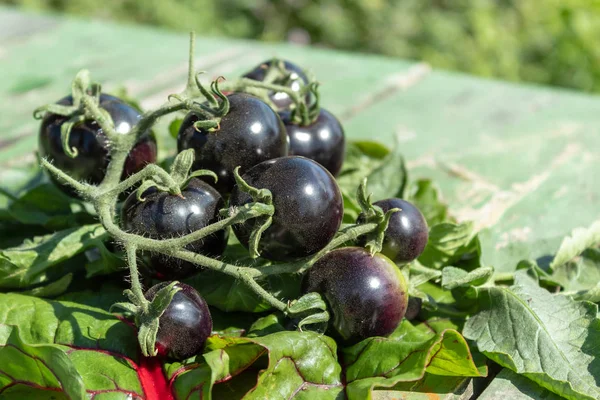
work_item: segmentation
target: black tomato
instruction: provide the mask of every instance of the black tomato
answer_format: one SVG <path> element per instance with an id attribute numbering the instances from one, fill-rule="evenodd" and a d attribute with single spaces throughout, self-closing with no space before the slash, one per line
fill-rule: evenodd
<path id="1" fill-rule="evenodd" d="M 288 61 L 283 61 L 285 68 L 290 75 L 288 80 L 281 79 L 277 79 L 271 83 L 280 85 L 284 85 L 289 87 L 293 90 L 297 92 L 305 85 L 309 83 L 309 79 L 301 68 L 297 65 Z M 276 105 L 278 109 L 287 109 L 294 103 L 288 94 L 284 92 L 270 92 L 269 95 L 270 100 Z M 262 81 L 265 79 L 268 69 L 272 65 L 272 61 L 266 61 L 244 75 L 242 77 L 258 81 Z"/>
<path id="2" fill-rule="evenodd" d="M 391 218 L 384 238 L 382 253 L 397 263 L 406 263 L 414 260 L 422 253 L 427 243 L 429 232 L 427 222 L 419 209 L 409 202 L 398 198 L 392 198 L 375 202 L 374 204 L 380 207 L 385 212 L 393 208 L 399 208 L 401 211 L 394 213 Z M 362 213 L 356 221 L 360 223 L 365 222 Z"/>
<path id="3" fill-rule="evenodd" d="M 325 109 L 320 109 L 318 117 L 312 124 L 305 126 L 293 124 L 289 119 L 289 113 L 282 118 L 290 141 L 289 154 L 303 156 L 316 161 L 325 167 L 332 175 L 337 176 L 342 166 L 345 153 L 345 138 L 344 131 L 340 123 L 335 116 Z"/>
<path id="4" fill-rule="evenodd" d="M 343 200 L 339 189 L 332 175 L 319 164 L 307 158 L 296 156 L 288 156 L 264 162 L 247 171 L 242 177 L 250 186 L 271 190 L 275 212 L 271 226 L 262 235 L 259 248 L 262 257 L 273 260 L 286 261 L 311 255 L 319 251 L 331 241 L 339 228 L 343 217 Z M 242 224 L 233 225 L 233 231 L 244 246 L 248 247 L 249 238 L 255 224 L 252 219 Z M 235 186 L 230 199 L 230 206 L 241 206 L 252 201 L 250 197 Z"/>
<path id="5" fill-rule="evenodd" d="M 329 307 L 332 314 L 329 325 L 333 335 L 339 337 L 345 344 L 352 344 L 372 336 L 387 336 L 397 328 L 406 312 L 408 300 L 407 284 L 402 273 L 391 260 L 380 254 L 371 255 L 363 248 L 349 247 L 335 250 L 327 254 L 316 262 L 306 275 L 303 282 L 303 293 L 316 292 L 321 293 Z"/>
<path id="6" fill-rule="evenodd" d="M 221 119 L 219 131 L 196 130 L 193 125 L 200 117 L 192 112 L 187 115 L 180 128 L 178 135 L 178 151 L 189 149 L 195 149 L 195 160 L 193 169 L 210 169 L 218 175 L 218 181 L 215 187 L 222 193 L 230 192 L 235 182 L 232 172 L 239 165 L 243 171 L 263 161 L 287 155 L 288 147 L 288 141 L 284 126 L 279 117 L 267 104 L 255 97 L 244 94 L 236 93 L 227 96 L 230 102 L 230 111 Z"/>
<path id="7" fill-rule="evenodd" d="M 405 316 L 406 320 L 413 320 L 417 318 L 422 308 L 422 299 L 417 297 L 409 297 L 407 309 Z"/>
<path id="8" fill-rule="evenodd" d="M 121 225 L 124 230 L 155 239 L 161 239 L 179 237 L 198 230 L 219 220 L 218 211 L 224 207 L 224 201 L 218 192 L 208 184 L 194 177 L 182 192 L 183 198 L 159 191 L 155 188 L 148 189 L 143 195 L 146 201 L 141 202 L 137 200 L 136 193 L 132 193 L 124 203 L 121 213 Z M 163 280 L 183 279 L 199 271 L 198 267 L 182 260 L 158 254 L 151 253 L 143 257 L 144 275 Z M 224 252 L 227 242 L 228 230 L 222 230 L 186 246 L 187 250 L 209 256 L 218 257 Z"/>
<path id="9" fill-rule="evenodd" d="M 159 319 L 159 327 L 156 339 L 156 348 L 160 356 L 181 360 L 189 358 L 201 352 L 206 340 L 212 333 L 213 325 L 211 315 L 207 303 L 193 287 L 179 282 L 176 287 L 182 288 L 173 297 L 170 304 Z M 160 289 L 166 286 L 171 282 L 162 282 L 150 288 L 144 295 L 148 300 L 152 300 Z"/>
<path id="10" fill-rule="evenodd" d="M 62 170 L 75 179 L 97 185 L 104 178 L 109 161 L 109 143 L 100 126 L 94 121 L 88 121 L 75 125 L 70 132 L 69 146 L 77 149 L 78 155 L 74 158 L 69 157 L 63 150 L 61 138 L 61 126 L 69 119 L 59 115 L 47 113 L 41 124 L 39 134 L 39 152 L 41 157 L 46 157 Z M 117 98 L 106 94 L 100 94 L 100 107 L 109 113 L 114 123 L 116 131 L 123 134 L 128 133 L 141 117 L 139 111 Z M 156 162 L 157 152 L 156 140 L 152 132 L 150 131 L 141 136 L 126 160 L 122 177 L 126 177 L 141 170 L 145 165 Z M 67 194 L 74 196 L 74 191 L 51 176 L 52 181 Z M 70 95 L 56 103 L 63 105 L 73 105 L 73 100 Z"/>

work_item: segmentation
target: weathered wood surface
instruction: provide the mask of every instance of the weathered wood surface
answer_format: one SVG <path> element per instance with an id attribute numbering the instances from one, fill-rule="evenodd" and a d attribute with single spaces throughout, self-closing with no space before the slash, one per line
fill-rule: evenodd
<path id="1" fill-rule="evenodd" d="M 290 59 L 311 69 L 322 83 L 322 104 L 341 118 L 349 137 L 375 139 L 390 144 L 394 135 L 398 135 L 413 177 L 430 177 L 440 184 L 453 213 L 461 220 L 474 220 L 480 230 L 485 264 L 494 266 L 498 272 L 511 271 L 520 259 L 541 257 L 554 253 L 561 239 L 573 228 L 587 225 L 600 215 L 600 98 L 566 91 L 485 80 L 459 74 L 431 70 L 426 64 L 317 49 L 200 37 L 197 41 L 197 66 L 214 75 L 234 77 L 274 55 Z M 0 167 L 0 184 L 20 178 L 22 169 L 34 162 L 37 122 L 32 119 L 31 112 L 36 106 L 57 100 L 68 92 L 71 79 L 80 68 L 87 68 L 108 91 L 123 86 L 147 108 L 155 107 L 166 100 L 167 95 L 181 90 L 187 74 L 187 35 L 146 28 L 24 14 L 0 7 Z M 497 393 L 520 393 L 503 398 L 539 398 L 545 396 L 505 371 L 483 394 L 484 399 L 501 398 Z M 168 150 L 174 145 L 163 126 L 156 131 Z M 464 389 L 462 383 L 447 393 Z"/>

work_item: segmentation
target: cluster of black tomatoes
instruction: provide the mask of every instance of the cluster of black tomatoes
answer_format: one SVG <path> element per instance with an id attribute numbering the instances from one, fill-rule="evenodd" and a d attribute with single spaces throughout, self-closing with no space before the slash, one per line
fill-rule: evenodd
<path id="1" fill-rule="evenodd" d="M 253 199 L 236 185 L 233 172 L 239 165 L 244 181 L 254 188 L 270 190 L 275 211 L 271 224 L 262 234 L 258 247 L 261 257 L 277 262 L 295 261 L 315 254 L 327 246 L 339 230 L 343 216 L 343 199 L 334 177 L 341 171 L 346 142 L 342 126 L 332 114 L 322 108 L 308 125 L 297 124 L 291 117 L 292 100 L 285 92 L 272 92 L 268 94 L 276 110 L 258 98 L 244 93 L 228 93 L 229 111 L 221 119 L 217 130 L 200 129 L 193 124 L 205 117 L 192 111 L 183 120 L 177 138 L 178 150 L 194 149 L 195 154 L 194 169 L 209 169 L 219 177 L 216 183 L 209 178 L 192 178 L 179 197 L 151 188 L 144 193 L 142 202 L 133 192 L 124 202 L 121 210 L 121 226 L 124 230 L 155 239 L 179 237 L 217 222 L 227 200 L 229 207 L 241 207 Z M 321 293 L 332 313 L 330 332 L 345 343 L 352 343 L 368 337 L 389 335 L 399 324 L 405 315 L 408 301 L 407 284 L 396 264 L 409 263 L 422 253 L 428 238 L 428 229 L 424 217 L 416 207 L 402 199 L 388 199 L 376 203 L 384 212 L 393 208 L 402 209 L 393 215 L 386 231 L 382 253 L 372 256 L 362 247 L 344 247 L 327 253 L 308 270 L 303 282 L 303 291 Z M 61 140 L 61 127 L 66 121 L 65 117 L 48 113 L 42 121 L 39 139 L 39 153 L 75 179 L 95 184 L 102 182 L 109 160 L 109 142 L 96 121 L 85 121 L 72 128 L 68 144 L 77 150 L 77 157 L 71 158 L 65 154 Z M 206 302 L 193 287 L 180 283 L 171 304 L 161 317 L 156 346 L 160 354 L 183 359 L 199 353 L 212 330 L 212 321 Z M 142 274 L 164 282 L 149 289 L 145 295 L 150 300 L 168 281 L 184 279 L 200 270 L 188 262 L 159 254 L 141 254 Z M 99 105 L 110 114 L 117 132 L 125 134 L 140 120 L 139 111 L 117 98 L 102 93 Z M 123 178 L 141 170 L 146 164 L 156 162 L 157 148 L 152 131 L 141 136 L 126 160 Z M 222 256 L 228 241 L 228 230 L 222 230 L 187 246 L 187 250 L 215 258 Z M 310 82 L 301 68 L 286 61 L 284 65 L 289 74 L 283 84 L 297 91 Z M 256 221 L 250 220 L 231 227 L 241 244 L 247 247 Z M 266 62 L 244 76 L 249 79 L 262 80 L 270 63 Z M 56 184 L 71 196 L 76 194 L 55 179 Z M 67 96 L 58 103 L 71 106 L 73 99 Z"/>

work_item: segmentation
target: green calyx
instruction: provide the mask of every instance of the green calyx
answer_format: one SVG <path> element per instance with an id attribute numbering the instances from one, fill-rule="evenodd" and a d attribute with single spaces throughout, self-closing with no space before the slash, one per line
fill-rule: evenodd
<path id="1" fill-rule="evenodd" d="M 84 69 L 79 72 L 74 79 L 71 86 L 71 93 L 73 101 L 73 105 L 67 106 L 56 104 L 49 104 L 35 109 L 33 115 L 35 119 L 41 119 L 47 113 L 59 115 L 69 119 L 61 125 L 61 142 L 64 153 L 71 158 L 77 157 L 78 153 L 76 148 L 70 146 L 70 134 L 73 128 L 91 118 L 84 105 L 85 101 L 93 103 L 102 111 L 103 119 L 112 122 L 110 116 L 106 111 L 99 108 L 101 89 L 101 85 L 90 81 L 89 71 Z"/>
<path id="2" fill-rule="evenodd" d="M 219 179 L 213 171 L 207 170 L 197 170 L 190 173 L 194 162 L 194 149 L 188 149 L 179 153 L 171 166 L 170 172 L 166 180 L 165 176 L 153 175 L 148 179 L 143 181 L 136 191 L 136 196 L 139 201 L 145 201 L 143 194 L 149 189 L 153 187 L 160 191 L 167 192 L 173 195 L 181 196 L 181 190 L 185 188 L 191 179 L 195 177 L 205 176 L 209 176 L 213 178 L 215 182 Z"/>
<path id="3" fill-rule="evenodd" d="M 372 204 L 372 194 L 367 194 L 367 179 L 364 178 L 359 187 L 357 193 L 357 200 L 363 212 L 363 215 L 366 223 L 373 223 L 377 224 L 377 228 L 372 232 L 367 235 L 367 241 L 365 246 L 372 256 L 373 254 L 381 252 L 386 231 L 388 227 L 390 219 L 395 212 L 402 211 L 398 208 L 394 208 L 385 212 L 379 207 Z"/>
<path id="4" fill-rule="evenodd" d="M 155 345 L 159 326 L 159 320 L 165 311 L 169 306 L 175 294 L 182 289 L 176 286 L 179 282 L 175 281 L 157 291 L 153 299 L 149 301 L 144 298 L 142 301 L 136 296 L 132 290 L 127 290 L 123 293 L 129 298 L 130 302 L 116 303 L 111 308 L 111 312 L 116 308 L 120 308 L 133 317 L 138 328 L 138 339 L 142 353 L 145 357 L 156 356 L 157 352 Z"/>
<path id="5" fill-rule="evenodd" d="M 298 330 L 302 331 L 303 326 L 317 324 L 326 323 L 329 319 L 330 316 L 327 310 L 327 305 L 319 293 L 311 292 L 303 296 L 296 300 L 289 302 L 286 312 L 287 315 L 298 318 L 301 318 L 297 324 Z"/>

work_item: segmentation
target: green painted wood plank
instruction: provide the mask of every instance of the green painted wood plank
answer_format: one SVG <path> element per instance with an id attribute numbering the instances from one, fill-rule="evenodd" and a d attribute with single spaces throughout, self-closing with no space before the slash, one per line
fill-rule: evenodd
<path id="1" fill-rule="evenodd" d="M 466 400 L 472 398 L 474 391 L 473 382 L 470 380 L 466 380 L 459 377 L 448 377 L 426 374 L 425 378 L 415 383 L 405 383 L 397 385 L 390 389 L 386 390 L 377 390 L 373 391 L 373 400 Z"/>
<path id="2" fill-rule="evenodd" d="M 447 201 L 453 205 L 452 210 L 461 220 L 474 220 L 481 229 L 484 261 L 501 272 L 513 270 L 519 259 L 544 257 L 556 251 L 561 239 L 575 227 L 588 225 L 600 216 L 598 188 L 600 184 L 600 156 L 597 151 L 600 147 L 600 98 L 572 92 L 495 82 L 442 72 L 434 72 L 407 92 L 396 95 L 362 112 L 345 124 L 350 132 L 382 132 L 380 137 L 388 139 L 394 132 L 399 132 L 413 175 L 432 177 L 442 186 Z"/>
<path id="3" fill-rule="evenodd" d="M 543 400 L 558 400 L 563 398 L 541 387 L 532 381 L 509 370 L 503 369 L 478 398 L 478 400 Z"/>
<path id="4" fill-rule="evenodd" d="M 6 43 L 10 41 L 16 42 L 14 41 L 22 42 L 32 35 L 41 31 L 49 30 L 56 24 L 57 20 L 52 18 L 41 16 L 37 17 L 34 24 L 31 23 L 31 16 L 10 8 L 0 7 L 0 43 Z"/>
<path id="5" fill-rule="evenodd" d="M 184 35 L 145 28 L 69 19 L 57 20 L 53 29 L 41 35 L 32 37 L 25 43 L 3 45 L 5 78 L 0 84 L 0 95 L 10 100 L 0 105 L 0 138 L 21 137 L 32 146 L 33 140 L 27 136 L 35 134 L 36 122 L 30 119 L 31 110 L 38 105 L 57 100 L 65 94 L 74 75 L 80 68 L 89 68 L 95 80 L 102 82 L 107 90 L 123 85 L 130 89 L 132 95 L 146 100 L 141 103 L 151 108 L 165 101 L 168 94 L 179 91 L 185 82 L 187 60 L 187 40 Z M 209 76 L 238 76 L 261 62 L 274 56 L 290 58 L 303 65 L 309 66 L 324 83 L 323 98 L 331 110 L 341 113 L 385 87 L 398 74 L 410 67 L 410 63 L 395 61 L 379 57 L 372 57 L 359 64 L 353 63 L 354 55 L 280 45 L 265 45 L 249 42 L 209 38 L 198 38 L 197 43 L 198 68 L 209 70 Z M 12 152 L 1 155 L 0 162 L 5 162 L 20 153 Z M 48 18 L 31 15 L 32 24 L 39 18 Z"/>

